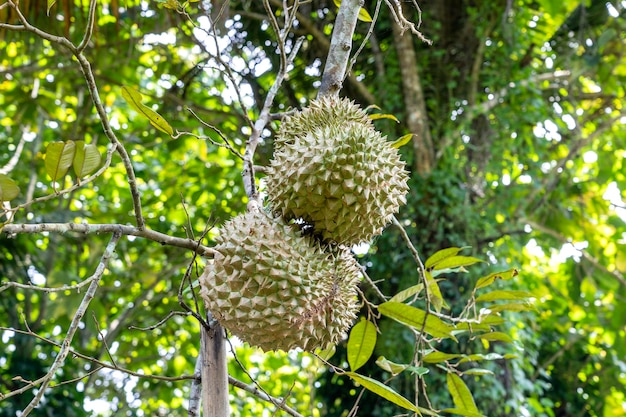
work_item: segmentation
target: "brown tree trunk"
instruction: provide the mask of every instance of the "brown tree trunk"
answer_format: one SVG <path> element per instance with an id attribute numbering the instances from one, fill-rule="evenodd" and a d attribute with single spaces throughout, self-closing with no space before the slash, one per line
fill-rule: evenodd
<path id="1" fill-rule="evenodd" d="M 224 330 L 217 322 L 211 329 L 207 329 L 202 326 L 201 331 L 202 364 L 201 369 L 202 393 L 203 417 L 228 417 L 230 414 L 228 388 L 228 384 L 227 361 L 225 343 L 225 334 Z"/>
<path id="2" fill-rule="evenodd" d="M 426 108 L 413 41 L 413 35 L 408 31 L 404 32 L 395 22 L 393 28 L 394 44 L 397 51 L 402 81 L 404 106 L 406 110 L 406 122 L 410 132 L 415 134 L 412 141 L 415 155 L 414 171 L 421 175 L 426 175 L 433 170 L 435 162 L 435 155 L 427 115 Z"/>

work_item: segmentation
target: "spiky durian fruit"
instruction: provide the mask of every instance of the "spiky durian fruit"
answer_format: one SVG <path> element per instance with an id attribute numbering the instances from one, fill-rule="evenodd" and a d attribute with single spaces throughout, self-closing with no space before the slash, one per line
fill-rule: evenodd
<path id="1" fill-rule="evenodd" d="M 348 99 L 341 98 L 333 96 L 327 96 L 310 102 L 309 106 L 300 111 L 290 114 L 282 121 L 279 133 L 275 140 L 275 150 L 278 150 L 284 144 L 293 144 L 294 140 L 305 132 L 311 132 L 322 126 L 341 125 L 348 122 L 353 122 L 373 128 L 372 122 L 368 115 L 357 105 Z"/>
<path id="2" fill-rule="evenodd" d="M 298 347 L 310 351 L 341 340 L 355 319 L 358 306 L 356 295 L 356 286 L 360 277 L 360 270 L 354 258 L 345 249 L 324 247 L 310 236 L 303 236 L 297 225 L 287 225 L 282 218 L 271 218 L 263 211 L 253 211 L 236 217 L 225 223 L 221 229 L 213 262 L 208 265 L 200 279 L 202 296 L 213 315 L 224 327 L 243 340 L 264 350 L 287 350 Z"/>
<path id="3" fill-rule="evenodd" d="M 288 219 L 302 219 L 312 225 L 315 231 L 325 239 L 348 245 L 362 243 L 381 233 L 392 217 L 406 201 L 408 175 L 396 149 L 368 122 L 363 122 L 354 114 L 366 114 L 360 110 L 355 113 L 352 104 L 331 105 L 332 100 L 314 104 L 315 109 L 307 112 L 316 116 L 293 116 L 285 120 L 277 139 L 277 145 L 266 177 L 268 201 L 273 208 Z M 351 112 L 347 116 L 337 109 L 349 108 Z M 304 127 L 297 126 L 304 120 Z"/>

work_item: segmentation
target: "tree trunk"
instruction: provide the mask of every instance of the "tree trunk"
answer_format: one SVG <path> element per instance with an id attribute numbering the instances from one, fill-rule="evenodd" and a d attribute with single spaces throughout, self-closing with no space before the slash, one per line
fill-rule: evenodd
<path id="1" fill-rule="evenodd" d="M 435 157 L 431 135 L 428 123 L 426 108 L 413 41 L 413 35 L 408 31 L 404 32 L 394 21 L 393 26 L 394 43 L 398 56 L 399 64 L 402 81 L 404 105 L 406 110 L 406 122 L 410 132 L 415 134 L 412 142 L 415 154 L 414 171 L 421 175 L 426 175 L 434 169 Z"/>
<path id="2" fill-rule="evenodd" d="M 228 417 L 230 414 L 228 388 L 227 357 L 226 358 L 225 335 L 224 329 L 216 322 L 210 329 L 206 329 L 202 325 L 201 330 L 202 365 L 201 369 L 203 417 Z"/>

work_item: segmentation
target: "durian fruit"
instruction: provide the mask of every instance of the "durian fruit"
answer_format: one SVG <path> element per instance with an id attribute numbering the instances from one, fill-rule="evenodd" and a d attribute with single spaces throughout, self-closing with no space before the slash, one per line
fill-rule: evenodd
<path id="1" fill-rule="evenodd" d="M 354 122 L 369 127 L 374 128 L 371 120 L 367 114 L 357 105 L 348 99 L 344 99 L 333 96 L 326 96 L 316 100 L 311 101 L 309 106 L 300 111 L 290 114 L 282 121 L 279 133 L 275 139 L 274 146 L 275 150 L 279 150 L 283 144 L 293 144 L 294 140 L 305 132 L 311 132 L 321 126 L 341 125 L 348 122 Z"/>
<path id="2" fill-rule="evenodd" d="M 356 287 L 360 278 L 359 266 L 347 250 L 337 247 L 324 247 L 311 236 L 303 236 L 297 225 L 288 225 L 280 218 L 273 218 L 258 209 L 236 217 L 225 223 L 221 229 L 212 263 L 208 264 L 200 279 L 202 296 L 213 315 L 225 328 L 241 339 L 264 350 L 287 350 L 298 347 L 308 351 L 336 343 L 341 340 L 355 319 L 358 306 Z"/>
<path id="3" fill-rule="evenodd" d="M 359 244 L 379 235 L 406 199 L 408 177 L 398 152 L 370 123 L 362 120 L 368 116 L 355 105 L 346 100 L 341 100 L 339 104 L 329 100 L 312 104 L 313 110 L 304 110 L 301 116 L 295 115 L 285 120 L 276 140 L 277 144 L 266 178 L 268 201 L 271 207 L 287 219 L 301 219 L 310 224 L 323 239 L 347 245 Z M 303 126 L 296 125 L 302 122 Z"/>

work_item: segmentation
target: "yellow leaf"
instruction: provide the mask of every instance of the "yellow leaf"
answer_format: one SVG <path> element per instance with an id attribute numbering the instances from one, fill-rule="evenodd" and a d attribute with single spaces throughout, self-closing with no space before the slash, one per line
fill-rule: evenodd
<path id="1" fill-rule="evenodd" d="M 394 115 L 390 114 L 384 114 L 378 113 L 369 115 L 370 120 L 386 119 L 390 119 L 393 120 L 397 123 L 399 123 L 399 121 Z"/>
<path id="2" fill-rule="evenodd" d="M 401 148 L 399 147 L 403 146 L 412 140 L 413 134 L 411 133 L 408 134 L 403 136 L 391 143 L 391 146 L 397 148 Z"/>
<path id="3" fill-rule="evenodd" d="M 170 125 L 161 115 L 142 103 L 143 96 L 137 90 L 124 86 L 122 88 L 122 96 L 129 105 L 136 111 L 148 119 L 151 125 L 160 131 L 171 136 L 175 133 Z"/>
<path id="4" fill-rule="evenodd" d="M 361 8 L 359 12 L 358 19 L 364 22 L 372 22 L 372 18 L 371 17 L 365 8 Z"/>
<path id="5" fill-rule="evenodd" d="M 365 22 L 372 22 L 372 18 L 371 17 L 365 8 L 361 8 L 359 11 L 358 19 Z M 336 6 L 336 7 L 340 7 L 341 3 L 341 0 L 333 0 L 333 1 Z"/>

